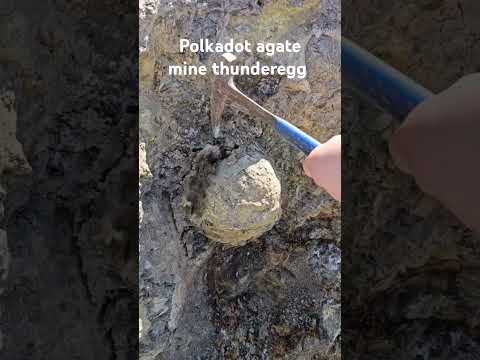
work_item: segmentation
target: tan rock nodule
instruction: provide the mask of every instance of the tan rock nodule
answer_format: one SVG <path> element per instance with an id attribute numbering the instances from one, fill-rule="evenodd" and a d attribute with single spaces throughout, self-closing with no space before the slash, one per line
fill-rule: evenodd
<path id="1" fill-rule="evenodd" d="M 260 154 L 255 152 L 243 153 L 237 150 L 218 164 L 216 174 L 212 178 L 205 195 L 203 212 L 196 220 L 208 238 L 223 243 L 235 246 L 242 245 L 248 241 L 257 238 L 272 228 L 279 219 L 281 214 L 280 198 L 281 194 L 281 185 L 269 161 Z"/>

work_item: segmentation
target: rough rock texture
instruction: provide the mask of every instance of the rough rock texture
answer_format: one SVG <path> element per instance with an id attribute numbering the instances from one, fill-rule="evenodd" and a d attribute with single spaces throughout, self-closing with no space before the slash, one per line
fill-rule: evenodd
<path id="1" fill-rule="evenodd" d="M 24 154 L 23 149 L 16 136 L 17 128 L 17 115 L 15 109 L 15 97 L 13 92 L 2 88 L 0 91 L 0 295 L 4 292 L 10 265 L 11 257 L 8 244 L 8 238 L 7 233 L 4 227 L 4 221 L 5 209 L 4 202 L 7 196 L 7 191 L 10 184 L 16 177 L 27 175 L 31 172 L 31 168 Z M 2 350 L 4 342 L 2 329 L 0 329 L 0 350 Z"/>
<path id="2" fill-rule="evenodd" d="M 347 207 L 352 210 L 344 219 L 345 230 L 342 234 L 343 256 L 343 280 L 342 297 L 348 300 L 343 305 L 348 318 L 343 318 L 346 330 L 353 328 L 355 333 L 342 333 L 343 357 L 356 359 L 474 359 L 480 354 L 478 307 L 480 300 L 478 277 L 480 262 L 479 235 L 473 233 L 460 224 L 450 213 L 420 191 L 412 179 L 395 168 L 389 155 L 386 140 L 398 124 L 352 96 L 350 101 L 343 101 L 342 126 L 345 130 L 344 166 L 352 171 L 343 173 L 344 183 L 349 184 L 344 198 L 351 202 Z M 389 2 L 371 0 L 363 2 L 362 11 L 357 10 L 355 1 L 343 2 L 344 27 L 342 33 L 356 40 L 394 66 L 436 93 L 447 87 L 463 75 L 480 70 L 480 22 L 480 3 L 474 0 L 440 1 L 436 0 Z M 370 210 L 354 211 L 359 208 Z"/>
<path id="3" fill-rule="evenodd" d="M 18 175 L 27 174 L 32 170 L 26 159 L 21 145 L 18 141 L 16 136 L 17 128 L 17 115 L 15 109 L 15 96 L 13 92 L 5 89 L 0 90 L 0 174 L 3 178 L 9 175 Z"/>
<path id="4" fill-rule="evenodd" d="M 140 337 L 140 359 L 211 359 L 338 358 L 340 354 L 340 217 L 338 204 L 303 175 L 300 160 L 304 157 L 266 125 L 227 105 L 223 117 L 222 138 L 214 141 L 209 120 L 210 95 L 212 78 L 208 76 L 168 77 L 167 66 L 181 63 L 210 64 L 218 55 L 179 53 L 178 38 L 185 37 L 195 40 L 204 37 L 216 42 L 228 39 L 258 41 L 296 41 L 302 43 L 302 52 L 296 55 L 277 55 L 272 58 L 243 54 L 238 61 L 246 63 L 258 60 L 265 64 L 306 65 L 308 77 L 303 80 L 291 80 L 278 76 L 242 77 L 236 79 L 237 86 L 257 101 L 323 141 L 340 132 L 340 86 L 339 63 L 340 2 L 327 0 L 277 1 L 234 0 L 230 1 L 171 1 L 160 0 L 142 8 L 140 22 L 140 138 L 146 145 L 146 159 L 154 178 L 141 181 L 141 204 L 143 215 L 140 232 L 140 315 L 142 326 Z M 192 224 L 184 206 L 183 198 L 196 158 L 209 144 L 219 146 L 226 155 L 236 150 L 242 156 L 247 147 L 267 158 L 281 184 L 281 217 L 274 227 L 259 238 L 241 247 L 225 247 L 209 240 Z"/>
<path id="5" fill-rule="evenodd" d="M 138 46 L 137 38 L 130 35 L 138 20 L 136 5 L 128 1 L 48 1 L 40 3 L 21 0 L 0 2 L 0 202 L 6 213 L 0 220 L 0 273 L 2 349 L 1 359 L 133 359 L 138 353 L 137 314 L 137 202 L 132 200 L 137 193 L 138 99 L 135 89 L 137 78 L 136 50 Z M 5 232 L 8 237 L 8 256 L 6 252 Z M 5 264 L 9 274 L 5 280 Z"/>
<path id="6" fill-rule="evenodd" d="M 281 214 L 280 200 L 281 192 L 281 185 L 270 163 L 260 153 L 245 153 L 241 150 L 235 150 L 229 157 L 221 161 L 217 167 L 215 176 L 209 179 L 210 185 L 206 190 L 202 208 L 195 222 L 202 228 L 205 235 L 210 239 L 235 246 L 244 244 L 247 240 L 251 240 L 259 237 L 272 228 L 279 219 Z"/>

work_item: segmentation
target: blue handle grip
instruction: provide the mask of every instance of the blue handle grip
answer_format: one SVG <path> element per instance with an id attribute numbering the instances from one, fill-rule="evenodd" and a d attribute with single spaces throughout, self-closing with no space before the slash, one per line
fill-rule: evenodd
<path id="1" fill-rule="evenodd" d="M 275 124 L 275 129 L 285 138 L 303 152 L 307 155 L 315 148 L 321 143 L 310 136 L 287 121 L 277 116 L 274 116 Z"/>
<path id="2" fill-rule="evenodd" d="M 342 75 L 357 91 L 366 96 L 380 107 L 401 121 L 409 114 L 411 110 L 428 97 L 433 94 L 423 87 L 363 49 L 358 46 L 346 38 L 342 38 L 341 60 L 342 62 Z"/>

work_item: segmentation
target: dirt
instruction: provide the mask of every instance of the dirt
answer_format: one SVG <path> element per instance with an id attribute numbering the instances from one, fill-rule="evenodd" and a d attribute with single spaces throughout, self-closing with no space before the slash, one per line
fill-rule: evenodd
<path id="1" fill-rule="evenodd" d="M 185 188 L 183 196 L 187 210 L 187 216 L 194 217 L 201 217 L 205 207 L 205 198 L 207 189 L 210 185 L 212 176 L 215 175 L 218 161 L 221 159 L 222 154 L 220 149 L 218 146 L 208 145 L 197 153 L 193 161 L 191 173 L 185 178 Z"/>

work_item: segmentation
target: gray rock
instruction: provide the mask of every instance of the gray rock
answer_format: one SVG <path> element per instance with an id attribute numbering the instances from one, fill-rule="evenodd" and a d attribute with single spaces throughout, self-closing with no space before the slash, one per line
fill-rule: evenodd
<path id="1" fill-rule="evenodd" d="M 1 272 L 2 307 L 9 310 L 1 315 L 4 346 L 1 358 L 13 359 L 23 355 L 33 358 L 76 358 L 127 359 L 136 357 L 137 308 L 137 235 L 135 231 L 138 207 L 127 200 L 135 193 L 138 181 L 135 169 L 138 150 L 135 108 L 138 100 L 135 84 L 138 65 L 129 41 L 116 41 L 131 38 L 130 25 L 137 22 L 130 2 L 96 3 L 94 7 L 82 1 L 55 1 L 46 6 L 21 0 L 2 2 L 0 13 L 1 50 L 0 59 L 0 183 L 7 192 L 5 202 L 5 215 L 1 222 L 0 268 Z M 121 22 L 116 23 L 108 14 L 122 14 Z M 14 4 L 12 13 L 4 14 L 5 4 Z M 8 235 L 8 255 L 6 251 L 5 231 Z M 9 255 L 10 259 L 6 280 L 5 273 Z M 122 346 L 128 340 L 131 346 Z"/>
<path id="2" fill-rule="evenodd" d="M 4 282 L 6 279 L 8 275 L 9 266 L 10 260 L 10 255 L 8 247 L 7 235 L 6 231 L 0 229 L 0 283 Z M 0 293 L 2 291 L 1 287 L 0 289 Z"/>
<path id="3" fill-rule="evenodd" d="M 203 230 L 206 236 L 213 240 L 230 245 L 240 245 L 248 241 L 259 237 L 264 233 L 272 228 L 279 219 L 281 214 L 280 200 L 281 196 L 281 185 L 270 163 L 260 153 L 244 153 L 240 151 L 236 151 L 227 158 L 221 161 L 217 168 L 217 172 L 211 179 L 205 195 L 203 210 L 195 220 Z"/>

